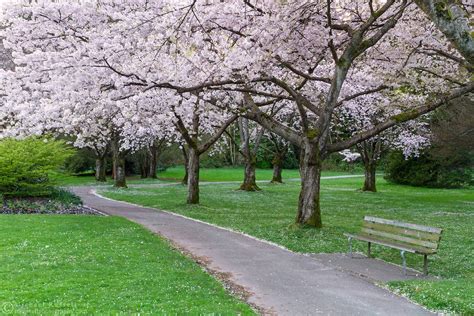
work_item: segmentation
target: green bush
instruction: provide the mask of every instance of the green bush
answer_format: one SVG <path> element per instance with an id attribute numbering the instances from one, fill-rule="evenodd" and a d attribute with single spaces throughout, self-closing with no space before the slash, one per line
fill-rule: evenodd
<path id="1" fill-rule="evenodd" d="M 23 140 L 9 139 L 0 140 L 0 192 L 6 196 L 38 196 L 51 194 L 52 190 L 52 184 L 47 174 L 55 170 L 64 165 L 65 160 L 73 154 L 74 150 L 70 148 L 62 141 L 57 141 L 46 138 L 36 138 L 32 137 Z"/>
<path id="2" fill-rule="evenodd" d="M 472 181 L 472 172 L 471 168 L 472 158 L 468 155 L 454 155 L 448 158 L 445 157 L 440 159 L 429 152 L 423 153 L 420 157 L 405 159 L 401 152 L 392 152 L 387 157 L 385 169 L 385 178 L 389 181 L 394 183 L 420 186 L 446 188 L 457 188 L 470 185 Z"/>
<path id="3" fill-rule="evenodd" d="M 95 160 L 93 152 L 87 149 L 78 150 L 72 155 L 66 159 L 64 167 L 67 172 L 74 174 L 93 174 L 95 169 Z"/>

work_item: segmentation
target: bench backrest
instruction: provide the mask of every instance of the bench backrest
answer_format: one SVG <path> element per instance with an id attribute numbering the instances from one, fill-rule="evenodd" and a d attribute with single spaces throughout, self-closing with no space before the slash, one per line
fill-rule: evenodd
<path id="1" fill-rule="evenodd" d="M 389 240 L 400 242 L 404 244 L 422 247 L 427 249 L 436 250 L 438 247 L 442 232 L 442 229 L 438 228 L 390 220 L 368 216 L 365 216 L 362 231 L 363 233 Z"/>

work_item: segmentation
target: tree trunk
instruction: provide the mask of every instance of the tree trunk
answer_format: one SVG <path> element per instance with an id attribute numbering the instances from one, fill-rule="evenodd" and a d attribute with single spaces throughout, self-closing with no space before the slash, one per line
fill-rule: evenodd
<path id="1" fill-rule="evenodd" d="M 273 169 L 273 176 L 271 182 L 272 183 L 283 183 L 282 178 L 282 168 L 283 160 L 280 153 L 275 153 L 275 155 L 272 161 Z"/>
<path id="2" fill-rule="evenodd" d="M 114 171 L 114 187 L 125 188 L 127 187 L 126 183 L 125 170 L 125 155 L 121 152 L 120 151 L 118 140 L 114 140 L 112 143 L 112 151 Z"/>
<path id="3" fill-rule="evenodd" d="M 263 132 L 263 127 L 258 132 L 256 138 L 254 141 L 254 149 L 251 148 L 249 120 L 240 116 L 238 120 L 239 129 L 241 140 L 241 153 L 244 159 L 245 165 L 244 176 L 244 180 L 241 186 L 240 185 L 240 190 L 249 191 L 256 191 L 260 190 L 256 183 L 256 158 L 257 152 Z"/>
<path id="4" fill-rule="evenodd" d="M 158 155 L 157 150 L 154 145 L 150 147 L 149 158 L 149 176 L 154 179 L 158 178 L 157 177 L 157 165 Z"/>
<path id="5" fill-rule="evenodd" d="M 367 163 L 364 163 L 365 171 L 365 178 L 364 185 L 362 189 L 362 191 L 364 191 L 377 192 L 376 187 L 376 162 L 372 161 L 371 161 Z"/>
<path id="6" fill-rule="evenodd" d="M 117 187 L 121 188 L 125 188 L 127 187 L 126 183 L 125 168 L 125 158 L 121 155 L 119 155 L 116 159 L 116 172 L 114 182 L 114 186 Z"/>
<path id="7" fill-rule="evenodd" d="M 196 149 L 190 147 L 188 153 L 188 162 L 187 171 L 188 179 L 187 183 L 188 185 L 188 189 L 187 204 L 199 204 L 199 159 L 199 155 Z"/>
<path id="8" fill-rule="evenodd" d="M 380 138 L 376 137 L 371 140 L 364 141 L 356 146 L 361 156 L 362 160 L 364 164 L 365 173 L 365 177 L 364 184 L 361 191 L 377 192 L 376 187 L 376 173 L 377 163 L 380 157 L 382 150 L 383 143 Z"/>
<path id="9" fill-rule="evenodd" d="M 96 181 L 102 182 L 106 182 L 106 160 L 105 155 L 104 157 L 100 157 L 96 158 L 96 162 L 95 175 Z"/>
<path id="10" fill-rule="evenodd" d="M 189 160 L 188 154 L 185 148 L 183 146 L 182 151 L 184 159 L 184 168 L 185 174 L 182 180 L 182 184 L 185 185 L 189 184 L 188 183 L 189 174 L 188 170 Z"/>
<path id="11" fill-rule="evenodd" d="M 140 168 L 141 178 L 148 178 L 150 174 L 149 175 L 150 169 L 150 161 L 148 155 L 148 151 L 149 150 L 145 149 L 141 151 L 139 155 L 140 159 Z"/>
<path id="12" fill-rule="evenodd" d="M 306 144 L 302 150 L 301 155 L 300 167 L 301 181 L 301 189 L 299 197 L 298 213 L 296 220 L 297 224 L 312 226 L 318 228 L 322 227 L 320 204 L 320 180 L 322 168 L 322 160 L 319 154 L 319 150 L 315 144 Z"/>
<path id="13" fill-rule="evenodd" d="M 256 183 L 256 161 L 255 157 L 252 157 L 246 160 L 244 178 L 244 180 L 241 186 L 240 185 L 240 190 L 249 191 L 256 191 L 260 190 Z"/>
<path id="14" fill-rule="evenodd" d="M 116 177 L 116 161 L 113 156 L 113 153 L 112 156 L 112 176 L 111 174 L 112 179 L 115 179 Z"/>

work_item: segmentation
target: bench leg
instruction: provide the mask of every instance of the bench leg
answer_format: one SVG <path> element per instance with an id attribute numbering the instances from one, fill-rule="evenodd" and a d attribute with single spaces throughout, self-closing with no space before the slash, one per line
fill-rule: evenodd
<path id="1" fill-rule="evenodd" d="M 424 255 L 423 273 L 424 276 L 427 276 L 428 274 L 428 256 L 426 255 Z"/>
<path id="2" fill-rule="evenodd" d="M 405 276 L 407 274 L 406 269 L 406 264 L 405 251 L 401 251 L 402 262 L 403 266 L 403 272 Z"/>
<path id="3" fill-rule="evenodd" d="M 371 258 L 371 242 L 368 242 L 368 246 L 367 255 L 368 258 Z"/>
<path id="4" fill-rule="evenodd" d="M 348 237 L 349 249 L 349 254 L 352 259 L 352 237 Z"/>

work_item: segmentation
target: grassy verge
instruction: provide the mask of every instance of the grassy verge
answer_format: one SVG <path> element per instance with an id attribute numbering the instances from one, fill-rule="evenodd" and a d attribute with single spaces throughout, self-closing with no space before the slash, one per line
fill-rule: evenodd
<path id="1" fill-rule="evenodd" d="M 248 306 L 227 294 L 220 283 L 208 275 L 195 263 L 170 247 L 168 243 L 137 225 L 120 218 L 112 217 L 22 215 L 2 215 L 0 219 L 0 314 L 29 315 L 87 315 L 190 314 L 255 314 Z"/>
<path id="2" fill-rule="evenodd" d="M 430 273 L 443 277 L 443 281 L 392 282 L 389 286 L 411 297 L 422 304 L 436 309 L 468 314 L 474 313 L 473 301 L 474 293 L 474 246 L 472 242 L 472 227 L 474 227 L 474 189 L 450 190 L 419 188 L 389 184 L 382 179 L 378 179 L 379 193 L 364 193 L 356 190 L 362 186 L 363 179 L 359 178 L 323 180 L 322 187 L 322 204 L 324 228 L 320 230 L 295 228 L 292 224 L 295 216 L 299 186 L 297 182 L 289 182 L 283 185 L 262 184 L 263 191 L 257 192 L 247 192 L 237 191 L 235 184 L 206 185 L 201 187 L 201 205 L 193 206 L 185 205 L 186 188 L 180 185 L 162 187 L 104 191 L 103 194 L 110 198 L 173 211 L 187 216 L 244 232 L 254 236 L 278 243 L 294 251 L 322 253 L 347 251 L 347 240 L 341 235 L 345 232 L 358 232 L 364 214 L 440 227 L 445 230 L 438 254 L 431 257 Z M 375 256 L 391 262 L 400 263 L 399 252 L 383 247 L 375 247 L 373 252 Z M 408 264 L 421 270 L 422 264 L 422 256 L 408 255 Z M 365 251 L 366 244 L 358 243 L 356 247 L 360 251 Z"/>

